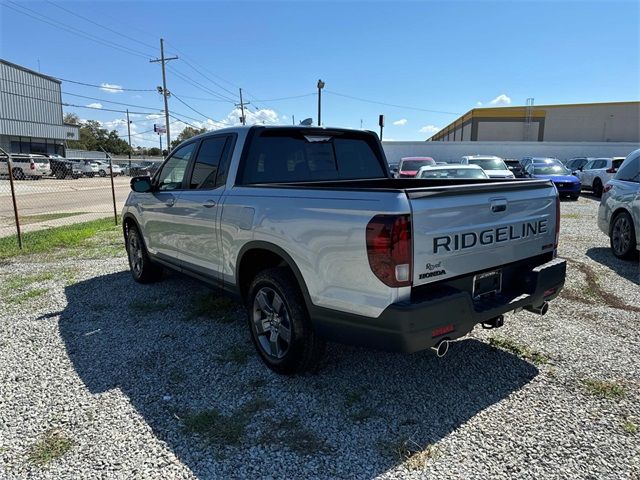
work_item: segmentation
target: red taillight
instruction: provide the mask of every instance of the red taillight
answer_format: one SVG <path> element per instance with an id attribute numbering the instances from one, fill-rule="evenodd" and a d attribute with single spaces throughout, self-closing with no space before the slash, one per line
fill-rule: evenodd
<path id="1" fill-rule="evenodd" d="M 410 215 L 404 214 L 402 215 L 377 215 L 368 223 L 366 231 L 366 240 L 368 260 L 372 271 L 382 282 L 391 287 L 411 286 L 411 276 L 412 272 L 411 261 L 412 256 L 411 249 L 411 230 Z"/>
<path id="2" fill-rule="evenodd" d="M 33 170 L 35 170 L 36 169 L 35 162 L 31 161 L 30 165 L 30 169 Z"/>
<path id="3" fill-rule="evenodd" d="M 609 191 L 613 188 L 613 185 L 608 183 L 604 186 L 603 194 L 604 193 L 605 193 Z"/>
<path id="4" fill-rule="evenodd" d="M 610 168 L 606 170 L 606 173 L 610 173 L 612 174 L 617 172 L 617 168 Z"/>
<path id="5" fill-rule="evenodd" d="M 557 249 L 559 243 L 560 223 L 560 201 L 559 196 L 556 196 L 556 216 L 555 225 L 556 229 L 555 230 L 555 249 Z M 558 253 L 555 251 L 554 249 L 554 253 Z"/>

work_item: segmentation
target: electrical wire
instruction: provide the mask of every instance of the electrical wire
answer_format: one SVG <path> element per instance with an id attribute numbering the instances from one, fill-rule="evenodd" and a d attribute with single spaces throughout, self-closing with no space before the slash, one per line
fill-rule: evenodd
<path id="1" fill-rule="evenodd" d="M 61 29 L 73 34 L 83 37 L 111 48 L 116 49 L 129 54 L 144 58 L 149 58 L 150 55 L 113 42 L 108 41 L 96 36 L 78 29 L 35 11 L 22 5 L 16 3 L 11 0 L 5 0 L 4 6 L 24 15 Z"/>
<path id="2" fill-rule="evenodd" d="M 216 97 L 217 98 L 228 102 L 234 104 L 237 102 L 234 98 L 230 98 L 212 90 L 205 86 L 201 83 L 197 81 L 190 78 L 181 72 L 170 66 L 167 66 L 167 70 L 171 71 L 173 73 L 179 78 L 197 88 Z"/>
<path id="3" fill-rule="evenodd" d="M 331 95 L 338 96 L 368 103 L 377 104 L 392 107 L 403 109 L 414 110 L 432 113 L 436 113 L 454 115 L 458 116 L 462 114 L 459 113 L 427 109 L 415 107 L 393 104 L 371 100 L 353 96 L 325 90 L 325 92 Z"/>
<path id="4" fill-rule="evenodd" d="M 230 125 L 224 121 L 220 121 L 212 119 L 208 116 L 197 110 L 182 100 L 174 93 L 171 93 L 172 97 L 174 98 L 190 109 L 196 113 L 200 115 L 208 121 L 210 121 L 223 125 Z"/>

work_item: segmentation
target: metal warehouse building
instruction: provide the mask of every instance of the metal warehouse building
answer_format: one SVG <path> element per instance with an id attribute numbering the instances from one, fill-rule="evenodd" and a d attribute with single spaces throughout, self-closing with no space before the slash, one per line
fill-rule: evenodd
<path id="1" fill-rule="evenodd" d="M 61 93 L 61 81 L 4 60 L 0 59 L 0 147 L 11 153 L 40 153 L 65 155 L 65 140 L 79 140 L 79 128 L 76 126 L 64 124 Z"/>
<path id="2" fill-rule="evenodd" d="M 640 102 L 614 102 L 606 103 L 547 105 L 516 107 L 474 108 L 431 137 L 429 141 L 517 141 L 562 142 L 640 142 Z"/>

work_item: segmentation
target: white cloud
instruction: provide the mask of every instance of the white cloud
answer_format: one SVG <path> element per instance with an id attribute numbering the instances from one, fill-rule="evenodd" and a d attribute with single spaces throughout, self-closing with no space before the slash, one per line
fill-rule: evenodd
<path id="1" fill-rule="evenodd" d="M 483 105 L 483 103 L 479 101 L 478 101 L 476 105 L 477 106 L 479 107 Z"/>
<path id="2" fill-rule="evenodd" d="M 104 106 L 101 103 L 97 102 L 93 103 L 91 103 L 87 105 L 86 106 L 90 108 L 100 109 Z"/>
<path id="3" fill-rule="evenodd" d="M 148 120 L 155 120 L 157 119 L 164 118 L 164 114 L 150 114 L 145 117 Z"/>
<path id="4" fill-rule="evenodd" d="M 407 124 L 408 122 L 408 120 L 404 118 L 398 120 L 393 122 L 393 125 L 399 126 L 403 126 Z"/>
<path id="5" fill-rule="evenodd" d="M 111 84 L 103 82 L 101 85 L 100 90 L 110 93 L 115 93 L 113 94 L 122 93 L 123 89 L 121 85 Z"/>
<path id="6" fill-rule="evenodd" d="M 489 102 L 490 105 L 510 105 L 511 103 L 511 98 L 505 94 L 501 94 Z"/>
<path id="7" fill-rule="evenodd" d="M 433 134 L 439 131 L 442 128 L 432 125 L 427 125 L 425 126 L 424 126 L 417 132 L 422 133 Z"/>

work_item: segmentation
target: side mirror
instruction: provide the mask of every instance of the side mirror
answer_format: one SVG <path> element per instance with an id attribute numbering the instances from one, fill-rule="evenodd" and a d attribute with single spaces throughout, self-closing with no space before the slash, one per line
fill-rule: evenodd
<path id="1" fill-rule="evenodd" d="M 130 182 L 131 189 L 135 192 L 140 193 L 147 193 L 152 191 L 153 187 L 150 176 L 138 176 L 132 178 Z"/>

